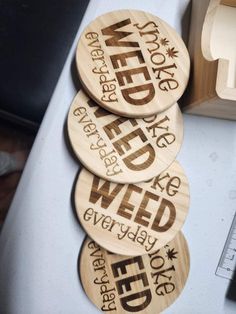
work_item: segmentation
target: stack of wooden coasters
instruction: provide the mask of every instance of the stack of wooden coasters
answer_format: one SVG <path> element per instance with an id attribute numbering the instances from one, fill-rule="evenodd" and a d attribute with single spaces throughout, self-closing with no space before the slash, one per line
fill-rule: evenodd
<path id="1" fill-rule="evenodd" d="M 86 293 L 95 305 L 104 312 L 113 313 L 160 313 L 174 301 L 183 289 L 189 272 L 189 254 L 186 241 L 180 230 L 186 218 L 189 205 L 189 189 L 187 179 L 181 166 L 175 159 L 181 146 L 183 135 L 183 125 L 182 116 L 177 102 L 186 88 L 189 75 L 190 61 L 185 45 L 174 29 L 157 17 L 145 12 L 132 10 L 122 10 L 109 13 L 99 17 L 87 26 L 79 40 L 76 57 L 78 71 L 84 90 L 79 91 L 72 103 L 68 116 L 68 131 L 71 144 L 76 155 L 84 166 L 79 175 L 75 190 L 75 198 L 76 210 L 81 224 L 90 237 L 85 240 L 80 257 L 81 280 Z"/>

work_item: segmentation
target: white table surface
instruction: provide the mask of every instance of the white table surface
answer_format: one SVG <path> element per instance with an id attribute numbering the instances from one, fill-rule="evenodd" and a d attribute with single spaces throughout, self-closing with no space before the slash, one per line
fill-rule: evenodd
<path id="1" fill-rule="evenodd" d="M 71 64 L 74 57 L 75 47 L 79 35 L 85 26 L 98 15 L 115 9 L 130 8 L 145 10 L 160 16 L 180 32 L 189 0 L 159 0 L 147 1 L 139 0 L 99 1 L 91 0 L 69 55 L 34 144 L 0 237 L 0 314 L 50 314 L 99 313 L 85 295 L 79 281 L 77 269 L 77 260 L 84 234 L 76 218 L 71 203 L 73 185 L 80 165 L 70 154 L 65 139 L 65 121 L 70 104 L 76 92 L 71 73 Z M 236 123 L 228 121 L 184 115 L 185 129 L 185 137 L 178 159 L 184 168 L 190 184 L 191 192 L 191 200 L 190 211 L 183 229 L 189 245 L 191 258 L 190 274 L 181 296 L 164 313 L 198 314 L 236 313 L 236 303 L 227 299 L 226 294 L 230 281 L 214 275 L 236 208 Z"/>

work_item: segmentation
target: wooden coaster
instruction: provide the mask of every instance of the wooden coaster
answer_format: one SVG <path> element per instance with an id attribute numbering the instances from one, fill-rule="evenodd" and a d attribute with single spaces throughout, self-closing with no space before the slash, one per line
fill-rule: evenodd
<path id="1" fill-rule="evenodd" d="M 182 291 L 186 282 L 189 273 L 190 261 L 187 243 L 182 233 L 178 233 L 175 238 L 161 249 L 154 252 L 154 253 L 141 256 L 129 257 L 110 253 L 101 247 L 92 240 L 87 238 L 83 246 L 80 258 L 80 276 L 85 292 L 92 302 L 103 312 L 123 314 L 128 313 L 139 313 L 156 314 L 161 312 L 169 306 L 175 301 Z"/>
<path id="2" fill-rule="evenodd" d="M 189 55 L 182 39 L 174 29 L 161 19 L 146 12 L 133 10 L 121 10 L 105 14 L 97 18 L 87 26 L 80 38 L 77 49 L 76 56 L 77 67 L 82 84 L 89 95 L 102 107 L 118 115 L 129 117 L 141 118 L 164 111 L 176 102 L 181 96 L 186 88 L 189 76 L 190 64 Z"/>
<path id="3" fill-rule="evenodd" d="M 181 146 L 183 134 L 183 126 L 182 115 L 177 104 L 173 105 L 170 109 L 158 115 L 142 119 L 134 119 L 122 118 L 104 110 L 93 101 L 86 96 L 81 90 L 74 99 L 69 112 L 68 119 L 68 131 L 70 140 L 75 153 L 87 169 L 106 180 L 121 183 L 131 183 L 144 181 L 150 179 L 159 174 L 173 162 Z"/>
<path id="4" fill-rule="evenodd" d="M 174 162 L 168 169 L 150 181 L 137 184 L 117 184 L 102 180 L 83 168 L 81 172 L 75 188 L 75 202 L 77 214 L 82 225 L 91 238 L 96 240 L 97 243 L 106 249 L 114 253 L 135 256 L 153 252 L 162 247 L 167 243 L 174 238 L 181 228 L 184 222 L 188 212 L 189 202 L 189 188 L 187 179 L 179 163 Z"/>
<path id="5" fill-rule="evenodd" d="M 122 10 L 108 13 L 97 18 L 87 26 L 80 38 L 77 49 L 76 56 L 77 67 L 82 84 L 93 99 L 104 108 L 116 114 L 127 117 L 141 118 L 164 111 L 176 102 L 181 96 L 186 88 L 189 76 L 190 63 L 188 52 L 182 39 L 172 27 L 158 17 L 143 11 L 129 10 Z"/>

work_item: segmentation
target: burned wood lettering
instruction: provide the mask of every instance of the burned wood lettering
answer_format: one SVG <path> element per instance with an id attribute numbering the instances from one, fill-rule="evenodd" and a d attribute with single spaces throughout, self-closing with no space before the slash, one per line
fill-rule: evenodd
<path id="1" fill-rule="evenodd" d="M 92 49 L 90 52 L 92 59 L 96 64 L 94 68 L 92 69 L 92 73 L 99 77 L 99 83 L 102 89 L 102 95 L 101 100 L 105 102 L 118 102 L 116 90 L 117 89 L 116 84 L 116 78 L 112 77 L 111 76 L 109 69 L 104 57 L 104 53 L 105 53 L 100 43 L 99 42 L 99 34 L 96 32 L 89 32 L 85 34 L 85 38 L 89 41 L 88 46 Z"/>
<path id="2" fill-rule="evenodd" d="M 97 151 L 100 159 L 102 160 L 106 169 L 106 176 L 114 176 L 122 172 L 121 166 L 119 165 L 117 153 L 114 149 L 109 150 L 107 146 L 106 141 L 100 134 L 95 123 L 96 119 L 92 119 L 89 114 L 86 107 L 82 106 L 79 106 L 74 109 L 73 114 L 77 119 L 77 123 L 81 124 L 83 128 L 83 132 L 85 133 L 87 138 L 91 140 L 90 149 L 92 151 Z M 103 116 L 108 114 L 104 110 Z"/>
<path id="3" fill-rule="evenodd" d="M 156 156 L 155 148 L 146 135 L 143 129 L 139 125 L 136 119 L 120 118 L 114 117 L 113 121 L 103 126 L 103 129 L 111 142 L 114 148 L 122 158 L 122 160 L 127 168 L 134 171 L 141 171 L 150 167 L 154 161 Z M 156 115 L 154 121 L 152 117 L 150 118 L 143 119 L 144 122 L 150 125 L 145 129 L 152 134 L 152 138 L 156 138 L 156 144 L 158 148 L 165 148 L 175 142 L 176 138 L 173 132 L 169 132 L 170 119 L 167 115 L 158 121 Z M 91 107 L 95 107 L 94 116 L 98 119 L 102 118 L 107 115 L 107 111 L 97 107 L 90 99 L 87 104 Z M 135 152 L 132 143 L 135 144 L 135 149 L 138 145 L 139 141 L 139 148 Z M 133 130 L 127 134 L 125 134 L 131 127 Z M 145 161 L 139 162 L 142 156 Z M 129 151 L 134 151 L 128 155 Z"/>
<path id="4" fill-rule="evenodd" d="M 163 48 L 168 44 L 169 40 L 165 38 L 165 42 L 161 36 L 161 35 L 157 24 L 153 21 L 150 21 L 141 26 L 137 23 L 133 25 L 139 30 L 139 34 L 144 40 L 147 46 L 147 50 L 150 56 L 150 60 L 153 66 L 152 69 L 153 73 L 157 76 L 155 77 L 158 81 L 158 85 L 159 89 L 166 92 L 177 89 L 179 87 L 179 83 L 175 77 L 175 74 L 177 67 L 176 63 L 174 62 L 169 63 L 171 58 L 176 57 L 176 55 L 171 55 L 171 53 L 168 49 L 166 52 Z M 166 56 L 170 56 L 168 60 Z M 178 51 L 174 52 L 177 54 Z M 149 38 L 152 37 L 152 40 Z"/>
<path id="5" fill-rule="evenodd" d="M 149 191 L 145 191 L 140 187 L 132 184 L 126 185 L 116 184 L 112 191 L 110 191 L 111 184 L 109 181 L 105 181 L 99 188 L 100 179 L 94 175 L 89 201 L 92 204 L 96 204 L 100 198 L 101 200 L 101 208 L 107 209 L 112 203 L 122 189 L 126 189 L 126 190 L 118 208 L 117 209 L 116 214 L 125 218 L 128 220 L 133 221 L 156 232 L 165 232 L 170 229 L 175 221 L 176 215 L 176 210 L 174 204 L 170 201 L 164 198 L 160 198 L 157 194 Z M 136 214 L 134 214 L 135 210 L 135 205 L 131 203 L 130 199 L 132 194 L 136 194 L 143 195 L 139 206 Z M 166 224 L 161 224 L 161 220 L 166 212 L 169 212 L 168 218 L 165 223 Z M 147 208 L 156 208 L 152 212 L 147 210 Z M 158 184 L 158 180 L 154 178 L 155 183 L 152 184 Z M 169 185 L 168 190 L 169 192 Z"/>
<path id="6" fill-rule="evenodd" d="M 176 138 L 175 134 L 171 132 L 169 132 L 169 128 L 168 124 L 170 121 L 169 117 L 166 114 L 164 118 L 158 121 L 155 121 L 156 119 L 156 114 L 154 117 L 155 119 L 154 119 L 155 122 L 146 128 L 148 132 L 152 135 L 152 138 L 156 138 L 156 145 L 160 148 L 165 148 L 175 142 Z M 148 118 L 144 118 L 143 121 L 147 123 L 151 123 L 153 122 L 153 118 L 151 117 Z M 158 136 L 158 131 L 161 130 L 161 129 L 167 131 Z"/>
<path id="7" fill-rule="evenodd" d="M 117 14 L 109 13 L 97 18 L 91 22 L 84 32 L 78 45 L 76 61 L 81 80 L 85 88 L 94 100 L 103 107 L 116 114 L 127 117 L 136 118 L 147 117 L 153 114 L 159 113 L 171 107 L 180 98 L 183 93 L 188 81 L 190 64 L 187 50 L 181 38 L 173 28 L 159 18 L 144 12 L 138 11 L 120 10 Z M 82 61 L 87 58 L 87 62 Z"/>
<path id="8" fill-rule="evenodd" d="M 116 307 L 115 300 L 116 297 L 115 288 L 110 281 L 107 271 L 107 267 L 105 258 L 101 249 L 95 242 L 91 240 L 87 245 L 88 249 L 91 251 L 90 256 L 91 258 L 90 262 L 92 263 L 94 274 L 96 276 L 93 281 L 94 284 L 99 286 L 100 294 L 102 301 L 102 303 L 101 310 L 105 312 L 112 311 L 116 311 Z"/>
<path id="9" fill-rule="evenodd" d="M 181 186 L 181 179 L 177 176 L 171 176 L 167 170 L 161 174 L 146 183 L 149 188 L 149 190 L 133 184 L 116 184 L 103 180 L 96 176 L 92 176 L 91 189 L 87 206 L 82 215 L 83 221 L 95 227 L 95 226 L 114 234 L 118 240 L 126 240 L 131 241 L 140 246 L 147 252 L 153 251 L 153 249 L 158 242 L 159 238 L 154 236 L 153 232 L 161 234 L 165 233 L 172 227 L 176 220 L 176 208 L 174 204 L 171 200 L 159 195 L 155 192 L 157 189 L 161 192 L 165 191 L 168 196 L 172 198 L 177 194 Z M 126 219 L 128 223 L 123 223 L 119 216 Z M 114 207 L 114 200 L 120 200 Z M 103 211 L 102 213 L 99 209 L 103 209 L 107 210 L 107 214 Z M 98 205 L 97 211 L 92 205 Z M 122 193 L 121 198 L 119 195 Z"/>
<path id="10" fill-rule="evenodd" d="M 105 230 L 114 234 L 118 240 L 126 240 L 131 241 L 137 245 L 140 245 L 146 252 L 150 252 L 157 243 L 158 239 L 152 236 L 145 230 L 138 225 L 134 226 L 134 227 L 128 224 L 121 223 L 114 219 L 109 215 L 105 215 L 97 211 L 90 207 L 84 211 L 83 216 L 83 220 L 84 222 L 92 224 L 93 227 L 97 226 L 103 230 Z"/>
<path id="11" fill-rule="evenodd" d="M 174 264 L 166 266 L 166 262 L 168 257 L 168 260 L 172 260 L 172 256 L 167 254 L 165 259 L 163 256 L 163 249 L 161 250 L 157 250 L 157 251 L 150 254 L 148 254 L 151 268 L 152 269 L 151 276 L 153 278 L 153 282 L 155 286 L 155 291 L 158 296 L 164 296 L 171 293 L 175 290 L 175 284 L 174 280 L 172 283 L 173 275 L 173 274 L 176 270 Z M 163 248 L 165 249 L 170 246 L 168 245 L 167 245 Z M 175 254 L 179 253 L 176 250 Z M 173 257 L 176 258 L 176 256 Z"/>
<path id="12" fill-rule="evenodd" d="M 144 105 L 148 103 L 154 98 L 155 94 L 155 89 L 153 85 L 152 80 L 145 62 L 141 49 L 137 50 L 128 51 L 117 54 L 110 55 L 110 59 L 119 85 L 120 86 L 122 95 L 126 102 L 130 104 L 135 106 Z M 112 36 L 104 40 L 107 47 L 135 47 L 140 48 L 140 44 L 136 41 L 120 40 L 133 34 L 132 32 L 117 30 L 125 26 L 131 25 L 131 20 L 129 18 L 122 21 L 116 23 L 100 30 L 103 36 Z M 142 77 L 142 81 L 146 82 L 148 83 L 129 87 L 126 86 L 131 84 L 135 84 L 135 76 Z M 134 65 L 134 57 L 136 62 L 136 68 Z M 125 68 L 124 70 L 120 70 L 121 68 Z M 129 60 L 132 59 L 132 62 Z"/>
<path id="13" fill-rule="evenodd" d="M 144 309 L 148 307 L 152 300 L 152 295 L 144 265 L 143 261 L 142 256 L 136 256 L 138 257 L 130 258 L 111 264 L 111 267 L 119 297 L 120 303 L 123 309 L 128 312 L 139 312 Z M 132 273 L 135 266 L 135 275 L 130 275 L 130 268 L 132 268 Z M 141 291 L 137 291 L 137 288 L 141 285 L 142 287 Z"/>
<path id="14" fill-rule="evenodd" d="M 68 131 L 70 140 L 73 148 L 77 156 L 81 161 L 90 171 L 103 178 L 119 183 L 129 183 L 145 181 L 160 173 L 172 163 L 178 151 L 181 144 L 182 134 L 182 122 L 179 109 L 177 104 L 164 113 L 141 119 L 132 119 L 118 116 L 107 111 L 98 105 L 80 90 L 73 102 L 68 117 Z M 177 120 L 181 123 L 179 128 L 177 128 Z M 97 163 L 96 167 L 93 166 Z"/>
<path id="15" fill-rule="evenodd" d="M 80 268 L 82 281 L 87 294 L 91 299 L 100 309 L 103 307 L 103 311 L 108 311 L 118 313 L 161 313 L 174 302 L 184 288 L 189 271 L 189 253 L 187 243 L 181 232 L 179 232 L 174 239 L 160 249 L 154 251 L 144 255 L 135 257 L 113 254 L 100 247 L 88 238 L 85 242 L 82 252 L 80 262 Z M 103 295 L 107 295 L 105 299 Z"/>
<path id="16" fill-rule="evenodd" d="M 167 170 L 151 180 L 148 181 L 152 183 L 151 188 L 155 190 L 158 188 L 162 192 L 165 190 L 168 195 L 172 197 L 176 195 L 178 192 L 181 186 L 181 181 L 180 177 L 176 176 L 171 176 Z"/>

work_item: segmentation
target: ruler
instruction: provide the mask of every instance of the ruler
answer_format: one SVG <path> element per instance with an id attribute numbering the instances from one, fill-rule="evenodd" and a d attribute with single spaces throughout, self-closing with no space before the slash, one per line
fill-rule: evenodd
<path id="1" fill-rule="evenodd" d="M 232 224 L 225 243 L 224 248 L 219 261 L 216 271 L 216 275 L 229 279 L 233 279 L 234 275 L 234 272 L 236 272 L 236 213 L 235 215 Z"/>

